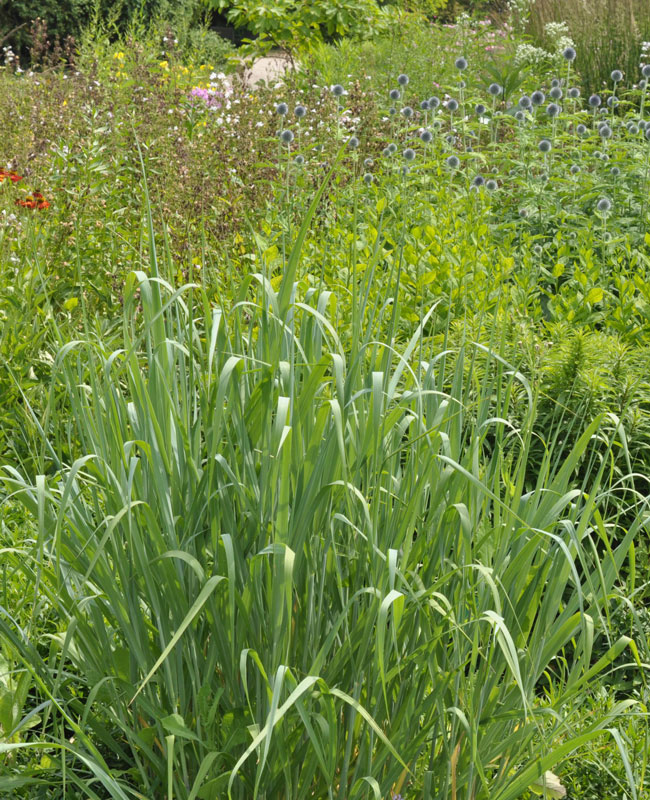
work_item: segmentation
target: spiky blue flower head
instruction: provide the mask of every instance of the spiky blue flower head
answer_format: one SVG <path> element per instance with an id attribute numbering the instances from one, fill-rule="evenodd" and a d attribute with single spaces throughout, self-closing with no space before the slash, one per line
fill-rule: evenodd
<path id="1" fill-rule="evenodd" d="M 467 153 L 471 153 L 475 151 L 471 145 L 467 145 L 466 150 Z"/>
<path id="2" fill-rule="evenodd" d="M 533 252 L 537 257 L 541 257 L 543 253 L 543 249 L 541 245 L 537 244 L 535 244 L 533 248 Z"/>
<path id="3" fill-rule="evenodd" d="M 558 100 L 562 98 L 563 94 L 562 89 L 558 86 L 552 88 L 549 93 L 550 97 L 554 99 L 554 100 Z"/>
<path id="4" fill-rule="evenodd" d="M 610 76 L 612 81 L 615 83 L 621 82 L 623 78 L 623 74 L 621 71 L 616 69 L 612 71 Z"/>
<path id="5" fill-rule="evenodd" d="M 638 82 L 640 83 L 638 85 L 641 90 L 646 89 L 648 81 L 644 78 L 643 78 Z"/>
<path id="6" fill-rule="evenodd" d="M 581 123 L 577 126 L 576 131 L 578 135 L 583 136 L 587 133 L 587 129 L 585 125 Z"/>
<path id="7" fill-rule="evenodd" d="M 526 110 L 530 108 L 532 104 L 531 98 L 527 95 L 523 95 L 520 99 L 519 101 L 519 105 L 522 109 Z"/>
<path id="8" fill-rule="evenodd" d="M 603 215 L 608 213 L 612 209 L 612 204 L 608 197 L 601 197 L 597 203 L 596 207 L 598 212 Z"/>
<path id="9" fill-rule="evenodd" d="M 545 94 L 541 90 L 537 90 L 531 94 L 531 99 L 532 105 L 538 107 L 542 105 L 545 101 Z"/>
<path id="10" fill-rule="evenodd" d="M 453 113 L 454 112 L 458 109 L 458 103 L 455 99 L 451 98 L 451 99 L 447 101 L 447 110 Z"/>
<path id="11" fill-rule="evenodd" d="M 650 126 L 648 125 L 646 125 L 644 132 L 645 137 L 649 142 L 650 140 Z"/>
<path id="12" fill-rule="evenodd" d="M 397 81 L 399 85 L 404 86 L 408 85 L 409 81 L 409 79 L 408 75 L 404 74 L 400 74 L 397 79 Z"/>
<path id="13" fill-rule="evenodd" d="M 488 93 L 494 97 L 499 96 L 502 92 L 502 87 L 496 83 L 492 83 L 488 88 Z"/>
<path id="14" fill-rule="evenodd" d="M 615 166 L 610 169 L 610 174 L 615 178 L 620 176 L 620 168 L 616 166 Z"/>
<path id="15" fill-rule="evenodd" d="M 581 93 L 579 88 L 577 87 L 573 87 L 569 89 L 567 93 L 569 98 L 574 99 L 575 99 L 579 98 Z"/>
<path id="16" fill-rule="evenodd" d="M 363 163 L 365 168 L 368 169 L 372 167 L 373 165 L 373 159 L 369 157 L 365 159 Z"/>
<path id="17" fill-rule="evenodd" d="M 612 134 L 612 129 L 606 124 L 599 127 L 599 134 L 602 139 L 607 139 L 611 138 Z"/>
<path id="18" fill-rule="evenodd" d="M 332 94 L 336 97 L 341 97 L 344 93 L 344 88 L 341 84 L 337 84 L 332 87 Z"/>
<path id="19" fill-rule="evenodd" d="M 609 156 L 607 153 L 602 153 L 600 157 L 600 159 L 604 162 L 608 162 L 610 157 Z"/>
<path id="20" fill-rule="evenodd" d="M 450 169 L 458 169 L 460 162 L 457 156 L 453 155 L 447 157 L 446 162 L 445 160 L 446 166 Z"/>
<path id="21" fill-rule="evenodd" d="M 396 114 L 397 113 L 397 109 L 395 107 L 391 107 L 389 110 L 389 113 L 391 116 Z"/>
<path id="22" fill-rule="evenodd" d="M 430 109 L 434 110 L 438 108 L 440 105 L 440 99 L 436 96 L 431 96 L 428 101 L 429 103 Z"/>
<path id="23" fill-rule="evenodd" d="M 280 137 L 281 141 L 287 145 L 291 143 L 294 138 L 294 133 L 290 130 L 286 129 L 281 132 Z"/>
<path id="24" fill-rule="evenodd" d="M 301 105 L 297 105 L 294 110 L 294 113 L 297 118 L 300 119 L 304 117 L 306 113 L 306 109 L 305 107 Z"/>
<path id="25" fill-rule="evenodd" d="M 415 151 L 411 148 L 406 148 L 403 152 L 403 156 L 406 161 L 409 162 L 413 161 L 415 157 Z"/>
<path id="26" fill-rule="evenodd" d="M 601 104 L 602 101 L 599 95 L 595 94 L 593 94 L 589 97 L 588 102 L 588 104 L 593 108 L 598 108 Z"/>
<path id="27" fill-rule="evenodd" d="M 574 48 L 569 46 L 564 49 L 562 54 L 565 59 L 570 62 L 574 61 L 576 57 L 576 52 Z"/>
<path id="28" fill-rule="evenodd" d="M 560 86 L 561 84 L 560 80 L 558 78 L 554 78 L 551 82 L 551 86 L 552 88 L 556 88 Z"/>
<path id="29" fill-rule="evenodd" d="M 401 114 L 403 115 L 405 119 L 410 119 L 413 115 L 413 109 L 409 106 L 404 106 L 401 110 Z"/>
<path id="30" fill-rule="evenodd" d="M 420 138 L 423 143 L 427 144 L 431 142 L 433 137 L 432 136 L 431 132 L 428 130 L 423 130 L 420 134 Z"/>
<path id="31" fill-rule="evenodd" d="M 390 90 L 389 94 L 389 98 L 394 101 L 400 100 L 401 94 L 400 90 L 395 88 L 395 89 Z"/>
<path id="32" fill-rule="evenodd" d="M 600 159 L 602 155 L 602 152 L 598 150 L 597 150 L 593 152 L 593 157 L 597 159 Z"/>
<path id="33" fill-rule="evenodd" d="M 547 115 L 552 118 L 556 117 L 560 113 L 560 108 L 558 104 L 554 103 L 551 103 L 547 106 L 546 111 Z"/>
<path id="34" fill-rule="evenodd" d="M 627 130 L 630 134 L 634 135 L 638 134 L 639 130 L 638 126 L 633 122 L 629 122 L 627 125 Z"/>
<path id="35" fill-rule="evenodd" d="M 448 134 L 445 138 L 445 140 L 448 144 L 453 146 L 455 143 L 455 136 L 452 134 Z"/>
<path id="36" fill-rule="evenodd" d="M 475 106 L 475 113 L 479 116 L 483 115 L 486 111 L 486 106 L 480 103 Z"/>
<path id="37" fill-rule="evenodd" d="M 572 164 L 570 168 L 570 171 L 571 175 L 577 175 L 580 171 L 580 166 L 576 164 Z"/>
<path id="38" fill-rule="evenodd" d="M 392 154 L 390 149 L 388 146 L 383 149 L 382 154 L 384 157 L 388 157 Z"/>
<path id="39" fill-rule="evenodd" d="M 640 130 L 645 131 L 647 124 L 645 120 L 641 119 L 638 122 L 638 126 Z"/>
<path id="40" fill-rule="evenodd" d="M 467 85 L 465 81 L 464 80 L 460 80 L 458 86 L 462 89 L 466 88 Z"/>
<path id="41" fill-rule="evenodd" d="M 519 216 L 522 218 L 527 218 L 528 216 L 528 210 L 525 208 L 520 208 L 519 211 Z"/>
<path id="42" fill-rule="evenodd" d="M 514 115 L 516 120 L 519 122 L 523 122 L 525 119 L 525 115 L 523 111 L 521 110 L 517 110 Z"/>
<path id="43" fill-rule="evenodd" d="M 302 166 L 304 163 L 304 156 L 299 154 L 300 155 L 296 155 L 294 159 L 294 163 L 298 166 Z"/>
<path id="44" fill-rule="evenodd" d="M 405 177 L 409 174 L 410 170 L 408 166 L 406 164 L 402 166 L 400 171 L 403 176 Z"/>
<path id="45" fill-rule="evenodd" d="M 551 151 L 552 147 L 551 141 L 547 139 L 543 139 L 539 142 L 538 147 L 539 151 L 545 154 L 549 153 Z"/>
<path id="46" fill-rule="evenodd" d="M 650 64 L 646 64 L 641 68 L 641 72 L 643 76 L 643 77 L 647 79 L 650 78 Z"/>
<path id="47" fill-rule="evenodd" d="M 426 111 L 428 111 L 430 108 L 428 100 L 422 100 L 420 103 L 420 109 Z"/>
<path id="48" fill-rule="evenodd" d="M 391 154 L 392 154 L 396 153 L 397 149 L 397 145 L 394 143 L 390 143 L 388 146 L 388 148 Z"/>
<path id="49" fill-rule="evenodd" d="M 460 57 L 456 59 L 455 64 L 456 69 L 457 69 L 462 72 L 463 71 L 467 68 L 468 64 L 467 60 L 463 57 Z"/>
<path id="50" fill-rule="evenodd" d="M 498 186 L 497 182 L 493 179 L 489 179 L 485 184 L 486 188 L 489 192 L 493 192 L 497 190 Z"/>
<path id="51" fill-rule="evenodd" d="M 277 104 L 275 109 L 277 114 L 281 116 L 285 116 L 288 112 L 288 105 L 284 102 L 280 102 L 282 103 Z"/>
<path id="52" fill-rule="evenodd" d="M 610 96 L 607 100 L 607 106 L 610 108 L 614 108 L 618 106 L 619 102 L 617 98 L 613 96 Z"/>
<path id="53" fill-rule="evenodd" d="M 480 175 L 476 175 L 472 182 L 472 185 L 477 187 L 481 187 L 485 184 L 485 180 L 482 175 L 478 174 Z"/>
<path id="54" fill-rule="evenodd" d="M 372 182 L 373 180 L 373 176 L 369 173 L 365 173 L 363 177 L 363 182 L 364 180 L 365 185 L 369 186 Z"/>
<path id="55" fill-rule="evenodd" d="M 347 145 L 348 148 L 353 150 L 358 148 L 359 146 L 359 139 L 355 136 L 353 136 L 348 140 Z"/>

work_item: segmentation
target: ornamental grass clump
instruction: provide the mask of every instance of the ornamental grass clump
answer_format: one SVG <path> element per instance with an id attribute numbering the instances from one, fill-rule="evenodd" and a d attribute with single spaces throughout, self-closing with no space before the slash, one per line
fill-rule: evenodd
<path id="1" fill-rule="evenodd" d="M 172 258 L 159 258 L 147 202 L 148 266 L 130 273 L 125 287 L 123 327 L 110 338 L 89 326 L 75 340 L 64 342 L 54 317 L 49 324 L 61 343 L 52 366 L 52 398 L 65 395 L 70 414 L 42 421 L 42 471 L 31 477 L 12 465 L 1 470 L 5 490 L 33 519 L 33 541 L 3 550 L 3 565 L 37 590 L 33 622 L 41 613 L 43 598 L 62 624 L 55 637 L 37 624 L 19 625 L 7 608 L 0 608 L 0 633 L 40 696 L 1 746 L 3 753 L 48 752 L 57 769 L 22 774 L 22 787 L 101 798 L 326 798 L 362 800 L 369 785 L 376 796 L 478 797 L 517 800 L 576 748 L 609 734 L 614 720 L 634 704 L 630 699 L 591 719 L 589 728 L 575 735 L 566 715 L 628 646 L 628 638 L 607 639 L 607 608 L 643 523 L 641 514 L 614 541 L 608 467 L 613 448 L 626 447 L 620 421 L 597 417 L 560 460 L 549 449 L 530 467 L 538 400 L 525 375 L 503 358 L 495 328 L 492 347 L 467 343 L 439 348 L 426 332 L 438 309 L 428 308 L 407 340 L 397 337 L 402 312 L 395 270 L 384 297 L 369 293 L 386 253 L 382 226 L 367 264 L 348 264 L 353 292 L 350 345 L 343 347 L 335 315 L 339 300 L 325 283 L 317 291 L 302 284 L 303 244 L 328 182 L 316 194 L 276 278 L 264 260 L 220 303 L 199 284 L 174 287 L 160 271 Z"/>

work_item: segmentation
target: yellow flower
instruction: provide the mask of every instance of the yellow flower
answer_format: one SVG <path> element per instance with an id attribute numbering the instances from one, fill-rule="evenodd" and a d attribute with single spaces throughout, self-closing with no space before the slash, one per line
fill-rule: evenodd
<path id="1" fill-rule="evenodd" d="M 164 60 L 159 62 L 159 66 L 164 69 L 167 70 L 169 66 L 167 60 Z"/>
<path id="2" fill-rule="evenodd" d="M 124 57 L 124 53 L 120 51 L 121 52 L 118 52 L 114 53 L 113 58 L 116 59 L 123 60 L 125 56 Z"/>

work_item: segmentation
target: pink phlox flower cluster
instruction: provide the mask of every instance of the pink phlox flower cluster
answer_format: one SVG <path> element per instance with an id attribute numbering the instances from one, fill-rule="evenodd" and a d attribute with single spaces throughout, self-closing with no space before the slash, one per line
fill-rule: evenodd
<path id="1" fill-rule="evenodd" d="M 217 90 L 198 87 L 194 87 L 190 93 L 190 98 L 202 101 L 207 107 L 216 108 L 221 108 L 224 97 L 223 92 Z"/>

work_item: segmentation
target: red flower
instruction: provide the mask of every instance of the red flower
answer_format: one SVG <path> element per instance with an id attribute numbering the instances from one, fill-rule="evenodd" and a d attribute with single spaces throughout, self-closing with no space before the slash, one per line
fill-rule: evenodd
<path id="1" fill-rule="evenodd" d="M 10 180 L 12 183 L 16 183 L 21 180 L 22 180 L 22 176 L 20 176 L 14 171 L 9 171 L 5 169 L 0 168 L 0 184 L 6 179 Z"/>
<path id="2" fill-rule="evenodd" d="M 40 192 L 35 192 L 31 195 L 27 195 L 24 199 L 17 199 L 16 204 L 26 208 L 43 210 L 50 207 L 50 204 Z"/>

